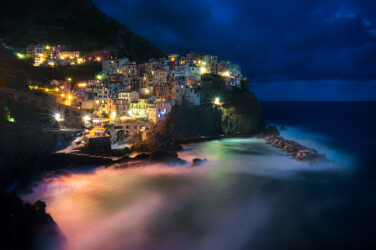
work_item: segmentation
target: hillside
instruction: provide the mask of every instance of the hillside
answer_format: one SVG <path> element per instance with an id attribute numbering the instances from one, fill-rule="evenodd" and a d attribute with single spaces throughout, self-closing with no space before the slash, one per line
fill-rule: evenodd
<path id="1" fill-rule="evenodd" d="M 65 79 L 69 77 L 73 79 L 73 83 L 90 79 L 94 79 L 95 75 L 101 70 L 101 63 L 82 64 L 76 67 L 67 66 L 47 67 L 34 67 L 29 59 L 19 59 L 9 50 L 4 49 L 2 45 L 0 45 L 0 86 L 5 86 L 13 88 L 28 88 L 27 83 L 28 79 L 35 81 L 46 83 L 53 79 Z"/>
<path id="2" fill-rule="evenodd" d="M 164 53 L 148 41 L 134 33 L 128 28 L 114 19 L 109 18 L 94 5 L 91 0 L 67 0 L 63 1 L 53 0 L 37 0 L 33 1 L 25 0 L 17 1 L 1 1 L 0 6 L 0 38 L 3 38 L 10 45 L 20 48 L 26 48 L 27 44 L 44 42 L 53 43 L 66 44 L 71 49 L 81 50 L 83 53 L 105 48 L 116 49 L 120 56 L 125 56 L 137 62 L 143 61 L 153 57 L 163 57 Z"/>

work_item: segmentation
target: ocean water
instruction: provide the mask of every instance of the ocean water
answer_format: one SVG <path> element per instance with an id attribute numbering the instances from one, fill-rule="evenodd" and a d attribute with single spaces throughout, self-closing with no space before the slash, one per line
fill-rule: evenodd
<path id="1" fill-rule="evenodd" d="M 284 125 L 288 129 L 283 135 L 328 155 L 329 163 L 310 164 L 290 159 L 284 152 L 267 145 L 261 140 L 250 138 L 228 139 L 185 145 L 185 150 L 178 155 L 189 162 L 196 157 L 206 158 L 208 162 L 201 167 L 179 166 L 167 166 L 163 164 L 156 164 L 135 168 L 113 170 L 100 167 L 88 173 L 78 173 L 45 180 L 39 183 L 32 194 L 21 197 L 27 201 L 45 200 L 48 211 L 57 223 L 66 240 L 62 248 L 67 249 L 253 249 L 375 249 L 376 215 L 375 177 L 373 129 L 371 117 L 374 113 L 375 103 L 289 103 L 261 102 L 266 121 L 271 124 Z"/>

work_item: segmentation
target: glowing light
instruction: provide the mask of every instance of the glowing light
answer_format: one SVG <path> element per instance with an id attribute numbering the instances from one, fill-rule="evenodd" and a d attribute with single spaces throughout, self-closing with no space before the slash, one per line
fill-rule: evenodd
<path id="1" fill-rule="evenodd" d="M 230 72 L 228 71 L 224 72 L 223 75 L 227 77 L 230 76 Z"/>
<path id="2" fill-rule="evenodd" d="M 55 120 L 58 121 L 58 122 L 63 120 L 63 118 L 61 114 L 59 113 L 55 113 L 54 116 Z"/>
<path id="3" fill-rule="evenodd" d="M 214 104 L 219 105 L 220 103 L 220 98 L 218 97 L 216 97 L 214 103 Z"/>
<path id="4" fill-rule="evenodd" d="M 201 74 L 205 74 L 206 72 L 206 68 L 205 67 L 201 67 L 200 72 L 201 70 Z"/>
<path id="5" fill-rule="evenodd" d="M 65 96 L 63 92 L 61 95 L 63 98 Z"/>
<path id="6" fill-rule="evenodd" d="M 72 95 L 68 95 L 68 105 L 71 106 L 71 103 Z"/>
<path id="7" fill-rule="evenodd" d="M 132 116 L 133 115 L 131 110 L 129 110 L 128 113 L 129 116 Z"/>
<path id="8" fill-rule="evenodd" d="M 67 78 L 68 81 L 72 81 L 72 78 L 68 77 L 70 78 Z"/>
<path id="9" fill-rule="evenodd" d="M 49 50 L 51 48 L 48 46 L 46 46 L 46 49 Z"/>
<path id="10" fill-rule="evenodd" d="M 112 112 L 111 115 L 112 118 L 114 119 L 116 116 L 116 112 Z"/>
<path id="11" fill-rule="evenodd" d="M 103 76 L 102 78 L 102 75 L 96 75 L 96 77 L 98 80 L 102 80 Z"/>
<path id="12" fill-rule="evenodd" d="M 149 90 L 144 91 L 147 93 L 149 93 Z"/>
<path id="13" fill-rule="evenodd" d="M 24 59 L 25 57 L 26 56 L 20 53 L 16 53 L 17 57 L 20 59 Z"/>
<path id="14" fill-rule="evenodd" d="M 83 117 L 84 122 L 87 123 L 88 123 L 90 119 L 91 118 L 87 115 Z"/>
<path id="15" fill-rule="evenodd" d="M 87 86 L 86 83 L 81 83 L 77 85 L 80 87 L 86 87 Z"/>

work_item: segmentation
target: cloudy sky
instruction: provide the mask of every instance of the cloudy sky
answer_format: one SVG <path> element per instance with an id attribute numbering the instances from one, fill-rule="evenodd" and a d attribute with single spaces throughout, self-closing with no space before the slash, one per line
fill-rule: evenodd
<path id="1" fill-rule="evenodd" d="M 222 59 L 229 59 L 241 65 L 244 76 L 250 79 L 253 92 L 262 100 L 376 100 L 376 0 L 370 0 L 260 0 L 256 1 L 252 0 L 162 0 L 158 1 L 144 0 L 92 0 L 96 5 L 109 16 L 113 17 L 156 45 L 166 53 L 185 53 L 189 50 L 217 55 Z"/>

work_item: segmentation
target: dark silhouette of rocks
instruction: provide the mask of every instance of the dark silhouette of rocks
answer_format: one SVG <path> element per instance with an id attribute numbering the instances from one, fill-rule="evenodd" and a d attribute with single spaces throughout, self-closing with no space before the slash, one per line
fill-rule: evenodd
<path id="1" fill-rule="evenodd" d="M 61 242 L 63 238 L 51 216 L 46 213 L 46 205 L 43 201 L 38 201 L 33 204 L 27 202 L 23 202 L 15 193 L 7 193 L 0 190 L 0 199 L 1 203 L 0 210 L 0 249 L 45 249 L 47 243 L 50 247 Z"/>
<path id="2" fill-rule="evenodd" d="M 292 158 L 297 160 L 299 161 L 320 162 L 327 161 L 326 156 L 327 155 L 318 153 L 315 149 L 312 149 L 302 145 L 292 140 L 287 140 L 280 136 L 271 136 L 266 138 L 266 144 L 269 144 L 275 147 L 287 152 Z"/>
<path id="3" fill-rule="evenodd" d="M 200 166 L 208 161 L 206 160 L 208 159 L 204 159 L 196 158 L 192 160 L 192 162 L 191 166 L 193 167 L 198 166 Z"/>

